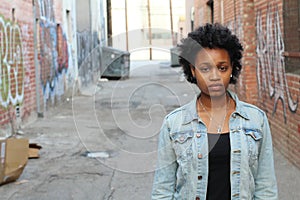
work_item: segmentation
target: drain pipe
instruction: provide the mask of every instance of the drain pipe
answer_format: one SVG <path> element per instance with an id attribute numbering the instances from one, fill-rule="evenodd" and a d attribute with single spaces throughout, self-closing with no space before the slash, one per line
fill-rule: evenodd
<path id="1" fill-rule="evenodd" d="M 237 24 L 236 17 L 236 0 L 234 0 L 234 30 L 236 34 L 236 28 Z"/>
<path id="2" fill-rule="evenodd" d="M 39 67 L 38 61 L 37 42 L 37 22 L 38 20 L 36 18 L 36 9 L 35 0 L 32 0 L 33 8 L 34 20 L 33 18 L 34 27 L 33 25 L 34 43 L 34 58 L 35 72 L 35 76 L 36 94 L 36 103 L 37 109 L 36 107 L 37 112 L 37 116 L 39 117 L 43 117 L 43 113 L 41 112 L 40 103 L 40 89 L 39 91 L 40 86 Z"/>

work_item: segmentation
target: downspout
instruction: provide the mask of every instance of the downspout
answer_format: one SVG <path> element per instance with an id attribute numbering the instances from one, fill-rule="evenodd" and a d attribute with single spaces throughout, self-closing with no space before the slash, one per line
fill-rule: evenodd
<path id="1" fill-rule="evenodd" d="M 236 19 L 236 0 L 234 0 L 234 31 L 236 34 L 236 22 L 237 24 Z"/>
<path id="2" fill-rule="evenodd" d="M 39 69 L 37 44 L 37 24 L 36 13 L 36 9 L 35 0 L 32 0 L 33 8 L 34 19 L 33 20 L 34 25 L 33 25 L 34 43 L 34 57 L 35 73 L 36 97 L 36 106 L 37 116 L 39 117 L 43 117 L 43 113 L 41 112 L 40 103 L 40 86 Z"/>
<path id="3" fill-rule="evenodd" d="M 112 23 L 111 8 L 111 0 L 107 0 L 106 2 L 107 6 L 106 4 L 107 14 L 107 39 L 108 43 L 107 44 L 108 46 L 112 46 Z"/>

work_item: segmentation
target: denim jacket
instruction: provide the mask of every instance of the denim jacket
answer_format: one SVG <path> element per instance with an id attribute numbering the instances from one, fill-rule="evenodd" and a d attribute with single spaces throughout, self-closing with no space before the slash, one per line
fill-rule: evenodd
<path id="1" fill-rule="evenodd" d="M 206 198 L 208 175 L 208 148 L 207 129 L 200 117 L 198 116 L 196 108 L 196 96 L 193 101 L 173 111 L 165 117 L 159 136 L 157 168 L 156 167 L 152 192 L 152 200 L 169 200 L 173 199 L 188 200 L 196 199 L 205 200 Z M 253 105 L 238 100 L 237 96 L 233 93 L 229 91 L 229 93 L 236 103 L 236 110 L 231 114 L 229 123 L 231 152 L 230 153 L 230 164 L 231 200 L 261 200 L 274 200 L 278 198 L 277 186 L 274 168 L 272 140 L 268 120 L 266 114 L 261 110 Z"/>

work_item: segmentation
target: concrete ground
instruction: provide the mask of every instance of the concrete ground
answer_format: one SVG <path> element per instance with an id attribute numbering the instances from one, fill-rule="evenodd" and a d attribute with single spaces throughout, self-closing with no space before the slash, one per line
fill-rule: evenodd
<path id="1" fill-rule="evenodd" d="M 114 81 L 100 80 L 97 85 L 92 86 L 83 90 L 81 95 L 74 96 L 60 106 L 48 112 L 45 117 L 25 126 L 23 130 L 30 142 L 39 144 L 43 147 L 40 151 L 40 159 L 30 159 L 21 177 L 17 181 L 0 187 L 0 200 L 7 200 L 66 200 L 71 199 L 84 200 L 119 200 L 123 199 L 138 200 L 150 199 L 157 144 L 157 135 L 164 116 L 173 109 L 189 101 L 198 91 L 186 83 L 179 68 L 171 68 L 167 62 L 133 62 L 131 66 L 130 79 Z M 296 200 L 300 199 L 299 187 L 300 183 L 300 171 L 285 159 L 279 152 L 275 149 L 275 164 L 279 190 L 279 199 L 290 200 Z"/>

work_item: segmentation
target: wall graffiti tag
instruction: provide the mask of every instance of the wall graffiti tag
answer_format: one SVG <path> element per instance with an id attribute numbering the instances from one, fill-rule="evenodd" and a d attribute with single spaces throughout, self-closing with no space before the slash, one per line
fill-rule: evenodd
<path id="1" fill-rule="evenodd" d="M 64 77 L 67 72 L 69 64 L 69 52 L 67 39 L 61 27 L 56 24 L 55 19 L 53 8 L 53 0 L 39 0 L 40 21 L 39 26 L 39 42 L 40 46 L 39 55 L 39 59 L 41 70 L 40 76 L 43 89 L 44 99 L 45 102 L 50 98 L 54 104 L 54 98 L 59 97 L 64 94 Z"/>
<path id="2" fill-rule="evenodd" d="M 58 59 L 58 70 L 57 68 L 58 73 L 62 73 L 63 70 L 67 70 L 68 68 L 69 63 L 69 59 L 68 44 L 66 36 L 63 32 L 62 28 L 58 28 L 57 30 L 57 34 L 58 40 L 59 41 L 57 49 Z"/>
<path id="3" fill-rule="evenodd" d="M 99 73 L 101 62 L 101 47 L 100 42 L 97 36 L 97 32 L 94 32 L 93 34 L 89 31 L 85 31 L 83 32 L 77 32 L 77 56 L 78 60 L 79 76 L 81 77 L 82 85 L 85 86 L 94 81 L 95 74 Z"/>
<path id="4" fill-rule="evenodd" d="M 262 15 L 260 11 L 258 11 L 256 20 L 257 44 L 256 52 L 258 57 L 257 62 L 257 71 L 258 93 L 259 98 L 261 98 L 265 95 L 269 95 L 269 97 L 274 98 L 273 114 L 276 112 L 277 106 L 280 100 L 283 105 L 283 110 L 284 120 L 286 124 L 286 112 L 287 103 L 289 108 L 292 112 L 296 112 L 298 105 L 298 98 L 295 100 L 293 100 L 288 87 L 286 75 L 285 70 L 285 63 L 283 54 L 284 50 L 284 45 L 283 36 L 281 32 L 280 24 L 280 20 L 278 8 L 274 8 L 269 4 L 266 16 L 266 26 L 264 30 L 263 23 L 263 19 Z"/>
<path id="5" fill-rule="evenodd" d="M 232 21 L 229 21 L 226 25 L 239 39 L 241 42 L 243 39 L 243 25 L 241 15 L 237 15 L 236 19 Z"/>
<path id="6" fill-rule="evenodd" d="M 231 30 L 233 34 L 234 34 L 238 37 L 240 41 L 243 41 L 243 26 L 242 19 L 241 15 L 237 15 L 235 19 L 226 23 L 225 25 Z M 241 89 L 242 88 L 244 87 L 242 80 L 242 78 L 239 78 L 237 83 Z M 241 75 L 242 77 L 242 74 Z"/>
<path id="7" fill-rule="evenodd" d="M 0 16 L 0 105 L 6 108 L 11 104 L 15 106 L 23 101 L 24 95 L 24 67 L 22 43 L 22 37 L 20 27 L 16 24 L 12 22 L 6 20 Z"/>

